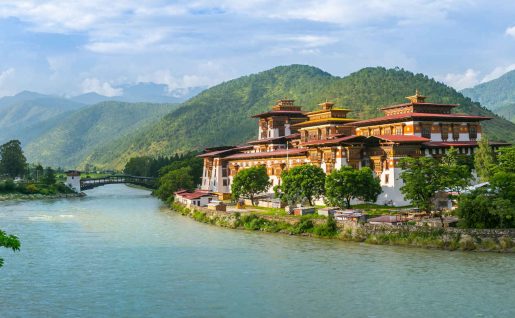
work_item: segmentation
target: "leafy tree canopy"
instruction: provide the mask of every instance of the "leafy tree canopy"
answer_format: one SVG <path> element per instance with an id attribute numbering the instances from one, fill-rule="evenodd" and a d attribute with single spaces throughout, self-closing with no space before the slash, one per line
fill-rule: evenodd
<path id="1" fill-rule="evenodd" d="M 325 191 L 325 173 L 322 168 L 311 165 L 301 165 L 282 172 L 281 177 L 281 184 L 276 191 L 281 199 L 291 204 L 300 203 L 303 199 L 307 199 L 310 205 L 313 205 L 313 201 L 321 197 Z"/>
<path id="2" fill-rule="evenodd" d="M 370 168 L 366 167 L 359 170 L 353 168 L 349 166 L 345 166 L 338 170 L 334 170 L 329 176 L 327 176 L 325 185 L 326 199 L 330 205 L 349 208 L 351 207 L 350 203 L 353 198 L 365 201 L 375 201 L 378 195 L 382 192 L 379 179 L 374 174 Z"/>
<path id="3" fill-rule="evenodd" d="M 22 150 L 20 140 L 12 140 L 0 146 L 0 173 L 8 176 L 11 178 L 19 177 L 24 175 L 25 170 L 27 162 Z"/>
<path id="4" fill-rule="evenodd" d="M 156 195 L 163 200 L 166 200 L 173 196 L 173 193 L 181 189 L 190 190 L 194 188 L 194 182 L 193 178 L 191 174 L 191 168 L 187 167 L 182 167 L 182 168 L 170 171 L 165 174 L 158 179 L 158 187 L 155 191 L 155 195 Z"/>
<path id="5" fill-rule="evenodd" d="M 231 185 L 231 190 L 233 199 L 237 200 L 241 198 L 247 198 L 251 200 L 254 205 L 254 199 L 257 194 L 264 192 L 270 187 L 271 183 L 267 174 L 266 167 L 260 165 L 241 170 L 235 176 Z"/>
<path id="6" fill-rule="evenodd" d="M 492 149 L 489 144 L 488 137 L 482 137 L 478 144 L 478 148 L 474 155 L 474 164 L 476 172 L 479 177 L 481 181 L 485 182 L 489 181 L 490 177 L 492 176 L 493 170 L 495 163 L 495 155 Z"/>
<path id="7" fill-rule="evenodd" d="M 1 230 L 0 231 L 0 247 L 11 249 L 14 251 L 18 251 L 19 250 L 21 245 L 19 240 L 17 236 L 11 235 L 8 234 Z M 4 263 L 4 259 L 0 257 L 0 267 L 2 267 Z"/>
<path id="8" fill-rule="evenodd" d="M 442 166 L 436 159 L 428 157 L 415 158 L 407 157 L 400 160 L 400 165 L 403 170 L 400 175 L 404 183 L 400 190 L 403 194 L 405 199 L 409 200 L 415 205 L 421 209 L 429 212 L 432 210 L 433 204 L 432 200 L 436 192 L 439 191 L 444 190 L 446 186 L 443 178 L 445 174 L 445 170 Z"/>

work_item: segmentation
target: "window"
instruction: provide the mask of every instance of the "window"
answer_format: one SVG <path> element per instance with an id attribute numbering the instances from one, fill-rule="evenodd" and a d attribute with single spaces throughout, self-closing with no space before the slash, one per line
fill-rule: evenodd
<path id="1" fill-rule="evenodd" d="M 403 133 L 402 127 L 396 127 L 395 130 L 395 135 L 402 135 Z"/>
<path id="2" fill-rule="evenodd" d="M 448 126 L 442 125 L 441 128 L 441 139 L 445 141 L 446 140 L 448 139 Z"/>
<path id="3" fill-rule="evenodd" d="M 422 129 L 422 137 L 431 139 L 431 128 L 428 126 L 423 126 Z"/>
<path id="4" fill-rule="evenodd" d="M 470 126 L 469 129 L 469 137 L 471 140 L 475 140 L 477 137 L 477 127 L 475 126 Z"/>
<path id="5" fill-rule="evenodd" d="M 384 180 L 385 184 L 389 184 L 389 174 L 385 174 L 385 176 Z"/>

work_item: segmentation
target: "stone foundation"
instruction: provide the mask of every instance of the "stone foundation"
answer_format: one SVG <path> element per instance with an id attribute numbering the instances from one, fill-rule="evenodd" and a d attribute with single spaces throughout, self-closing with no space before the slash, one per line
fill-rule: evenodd
<path id="1" fill-rule="evenodd" d="M 348 241 L 363 242 L 373 244 L 407 246 L 444 249 L 449 250 L 515 252 L 515 229 L 472 229 L 450 228 L 435 228 L 420 226 L 405 225 L 399 226 L 360 224 L 352 222 L 336 221 L 337 233 L 330 237 Z M 206 208 L 198 207 L 188 208 L 177 203 L 171 208 L 180 213 L 193 218 L 198 221 L 225 227 L 246 229 L 241 224 L 241 218 L 245 215 L 255 215 L 257 219 L 261 220 L 267 225 L 254 230 L 309 236 L 318 236 L 309 232 L 293 233 L 286 230 L 268 230 L 272 228 L 282 228 L 273 225 L 282 225 L 283 227 L 299 225 L 300 217 L 288 216 L 260 215 L 259 213 L 247 212 L 227 212 L 210 210 Z M 325 219 L 310 219 L 314 226 L 323 226 L 328 221 Z"/>

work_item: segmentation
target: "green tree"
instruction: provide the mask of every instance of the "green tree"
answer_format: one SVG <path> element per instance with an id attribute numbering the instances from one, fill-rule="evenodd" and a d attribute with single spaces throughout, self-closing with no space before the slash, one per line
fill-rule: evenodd
<path id="1" fill-rule="evenodd" d="M 246 169 L 240 170 L 235 176 L 231 185 L 231 190 L 233 199 L 237 201 L 241 197 L 250 199 L 254 206 L 254 199 L 257 194 L 264 192 L 270 187 L 271 183 L 267 174 L 266 167 L 264 166 L 255 166 Z"/>
<path id="2" fill-rule="evenodd" d="M 441 183 L 444 187 L 458 193 L 458 195 L 469 185 L 472 180 L 472 175 L 471 171 L 464 161 L 459 155 L 457 151 L 454 147 L 451 147 L 442 159 L 442 166 L 443 170 Z"/>
<path id="3" fill-rule="evenodd" d="M 497 168 L 502 171 L 510 173 L 515 173 L 515 146 L 510 146 L 512 147 L 503 147 L 498 150 L 497 162 L 498 162 Z"/>
<path id="4" fill-rule="evenodd" d="M 283 171 L 281 175 L 281 184 L 276 191 L 280 198 L 290 204 L 294 204 L 305 199 L 307 199 L 310 205 L 313 205 L 313 201 L 321 197 L 325 191 L 325 172 L 319 167 L 311 165 L 301 165 L 288 170 Z"/>
<path id="5" fill-rule="evenodd" d="M 179 169 L 169 171 L 158 179 L 158 187 L 155 191 L 155 195 L 156 195 L 163 200 L 166 200 L 172 196 L 174 192 L 178 191 L 180 189 L 190 190 L 194 188 L 194 183 L 193 178 L 191 175 L 191 169 L 188 167 L 184 167 Z"/>
<path id="6" fill-rule="evenodd" d="M 488 139 L 484 135 L 478 143 L 478 148 L 474 155 L 474 164 L 476 172 L 479 177 L 481 181 L 485 182 L 489 181 L 489 180 L 492 175 L 492 171 L 495 164 L 495 155 L 491 147 L 490 147 Z"/>
<path id="7" fill-rule="evenodd" d="M 18 251 L 20 248 L 20 244 L 19 238 L 13 235 L 8 235 L 8 234 L 1 230 L 0 231 L 0 247 L 8 248 L 13 250 L 14 251 Z M 3 258 L 0 257 L 0 267 L 2 267 L 4 262 Z"/>
<path id="8" fill-rule="evenodd" d="M 334 170 L 326 179 L 325 187 L 326 199 L 329 204 L 343 208 L 351 208 L 350 202 L 353 198 L 365 201 L 375 201 L 377 197 L 382 191 L 379 179 L 375 177 L 373 171 L 367 167 L 358 170 L 348 166 L 345 166 L 338 170 Z"/>
<path id="9" fill-rule="evenodd" d="M 435 159 L 427 157 L 415 158 L 408 157 L 402 159 L 400 162 L 400 166 L 403 170 L 400 175 L 404 183 L 400 190 L 403 194 L 405 199 L 409 200 L 415 205 L 424 211 L 430 212 L 433 206 L 433 198 L 436 192 L 445 189 L 445 184 L 443 177 L 445 174 L 445 169 Z"/>
<path id="10" fill-rule="evenodd" d="M 55 172 L 51 167 L 47 167 L 45 170 L 43 179 L 42 180 L 44 184 L 49 185 L 54 185 L 56 182 L 56 177 Z"/>
<path id="11" fill-rule="evenodd" d="M 42 165 L 38 163 L 36 167 L 35 166 L 36 178 L 36 182 L 39 182 L 40 178 L 42 178 L 44 174 L 44 169 Z"/>
<path id="12" fill-rule="evenodd" d="M 484 189 L 479 189 L 468 194 L 462 195 L 455 213 L 460 219 L 460 226 L 467 228 L 511 228 L 515 226 L 515 207 L 512 202 L 503 198 L 497 196 Z"/>
<path id="13" fill-rule="evenodd" d="M 13 178 L 24 175 L 26 164 L 26 159 L 24 155 L 22 150 L 20 141 L 16 140 L 12 140 L 0 146 L 0 174 L 3 174 Z"/>

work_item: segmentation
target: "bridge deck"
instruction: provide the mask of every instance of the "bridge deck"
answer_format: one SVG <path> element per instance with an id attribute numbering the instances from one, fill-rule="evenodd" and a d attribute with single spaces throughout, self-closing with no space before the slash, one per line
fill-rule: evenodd
<path id="1" fill-rule="evenodd" d="M 110 184 L 133 184 L 143 186 L 149 188 L 155 188 L 156 182 L 155 178 L 148 177 L 144 177 L 125 175 L 115 175 L 113 176 L 109 176 L 98 178 L 91 178 L 81 179 L 80 182 L 81 190 L 86 190 L 105 185 Z"/>

